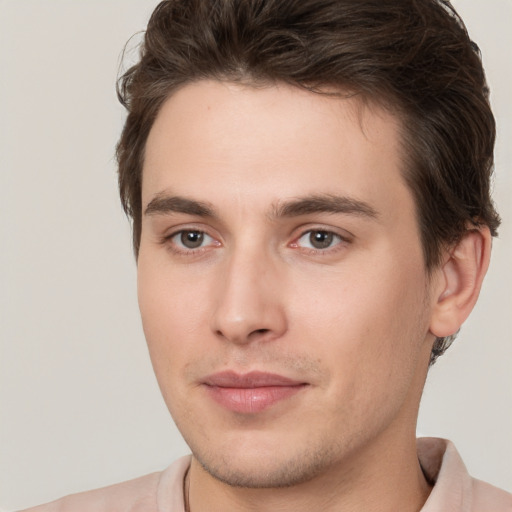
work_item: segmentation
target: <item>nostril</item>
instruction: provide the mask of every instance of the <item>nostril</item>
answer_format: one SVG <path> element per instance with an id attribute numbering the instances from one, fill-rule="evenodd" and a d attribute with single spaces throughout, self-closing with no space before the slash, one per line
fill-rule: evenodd
<path id="1" fill-rule="evenodd" d="M 252 332 L 255 334 L 264 334 L 270 331 L 268 330 L 270 329 L 266 329 L 262 328 L 264 329 L 258 329 Z"/>
<path id="2" fill-rule="evenodd" d="M 258 337 L 266 334 L 271 331 L 270 329 L 262 328 L 261 329 L 257 329 L 250 332 L 249 333 L 246 339 L 248 340 L 249 338 Z M 222 330 L 216 330 L 214 335 L 221 337 L 226 337 Z M 230 338 L 234 338 L 233 334 Z"/>

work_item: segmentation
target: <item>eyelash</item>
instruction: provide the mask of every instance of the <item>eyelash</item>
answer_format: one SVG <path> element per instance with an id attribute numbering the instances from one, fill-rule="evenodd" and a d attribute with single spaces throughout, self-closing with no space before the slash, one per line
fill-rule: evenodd
<path id="1" fill-rule="evenodd" d="M 310 228 L 301 232 L 288 246 L 297 250 L 301 250 L 308 255 L 313 256 L 319 255 L 324 256 L 332 254 L 342 249 L 351 242 L 350 238 L 342 235 L 332 230 L 321 228 Z M 188 229 L 181 229 L 163 237 L 161 241 L 162 244 L 168 246 L 169 250 L 176 254 L 191 257 L 204 253 L 208 250 L 209 245 L 213 245 L 214 248 L 221 247 L 221 243 L 211 236 L 206 231 L 199 229 L 190 228 Z M 314 248 L 302 247 L 297 243 L 304 237 L 314 233 L 320 233 L 331 236 L 337 241 L 334 245 L 324 248 Z M 211 239 L 215 243 L 195 248 L 180 248 L 173 240 L 178 236 L 182 236 L 187 233 L 195 233 L 201 236 L 205 236 Z"/>

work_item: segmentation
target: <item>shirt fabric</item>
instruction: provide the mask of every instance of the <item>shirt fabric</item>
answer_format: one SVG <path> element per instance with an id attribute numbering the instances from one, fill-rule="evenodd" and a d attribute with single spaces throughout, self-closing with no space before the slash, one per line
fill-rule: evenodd
<path id="1" fill-rule="evenodd" d="M 455 447 L 450 441 L 434 438 L 420 438 L 417 442 L 419 460 L 427 479 L 435 485 L 421 512 L 512 512 L 512 495 L 491 485 L 471 477 Z M 126 482 L 96 490 L 69 496 L 48 504 L 28 509 L 24 512 L 184 512 L 183 481 L 190 464 L 191 456 L 186 456 L 179 459 L 162 472 L 152 474 Z"/>

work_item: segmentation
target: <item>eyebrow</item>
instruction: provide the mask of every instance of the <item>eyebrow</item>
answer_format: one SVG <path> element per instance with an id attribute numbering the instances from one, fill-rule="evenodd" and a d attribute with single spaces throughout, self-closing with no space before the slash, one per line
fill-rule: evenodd
<path id="1" fill-rule="evenodd" d="M 302 197 L 281 202 L 273 205 L 270 215 L 271 218 L 295 217 L 318 213 L 349 214 L 374 219 L 378 217 L 378 212 L 367 203 L 350 197 L 327 194 L 322 194 Z M 191 199 L 180 196 L 174 196 L 161 193 L 155 196 L 148 204 L 144 212 L 148 216 L 161 214 L 180 213 L 201 217 L 217 217 L 214 207 L 210 203 Z"/>
<path id="2" fill-rule="evenodd" d="M 275 206 L 272 213 L 273 217 L 292 217 L 317 213 L 347 214 L 376 219 L 379 213 L 371 206 L 367 203 L 350 197 L 327 194 L 313 195 L 284 202 Z"/>
<path id="3" fill-rule="evenodd" d="M 148 204 L 144 212 L 145 215 L 150 215 L 176 213 L 180 213 L 203 217 L 213 217 L 215 216 L 213 207 L 208 203 L 194 200 L 179 196 L 172 196 L 161 194 L 157 194 Z"/>

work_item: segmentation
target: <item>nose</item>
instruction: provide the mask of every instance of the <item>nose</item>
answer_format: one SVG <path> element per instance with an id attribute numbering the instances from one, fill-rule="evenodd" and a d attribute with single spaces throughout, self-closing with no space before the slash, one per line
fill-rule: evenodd
<path id="1" fill-rule="evenodd" d="M 281 337 L 287 331 L 287 322 L 284 305 L 282 299 L 282 277 L 276 264 L 269 255 L 257 250 L 248 250 L 235 252 L 223 262 L 223 266 L 216 279 L 215 305 L 211 323 L 211 328 L 216 336 L 236 344 L 246 344 L 257 340 L 268 341 Z"/>

